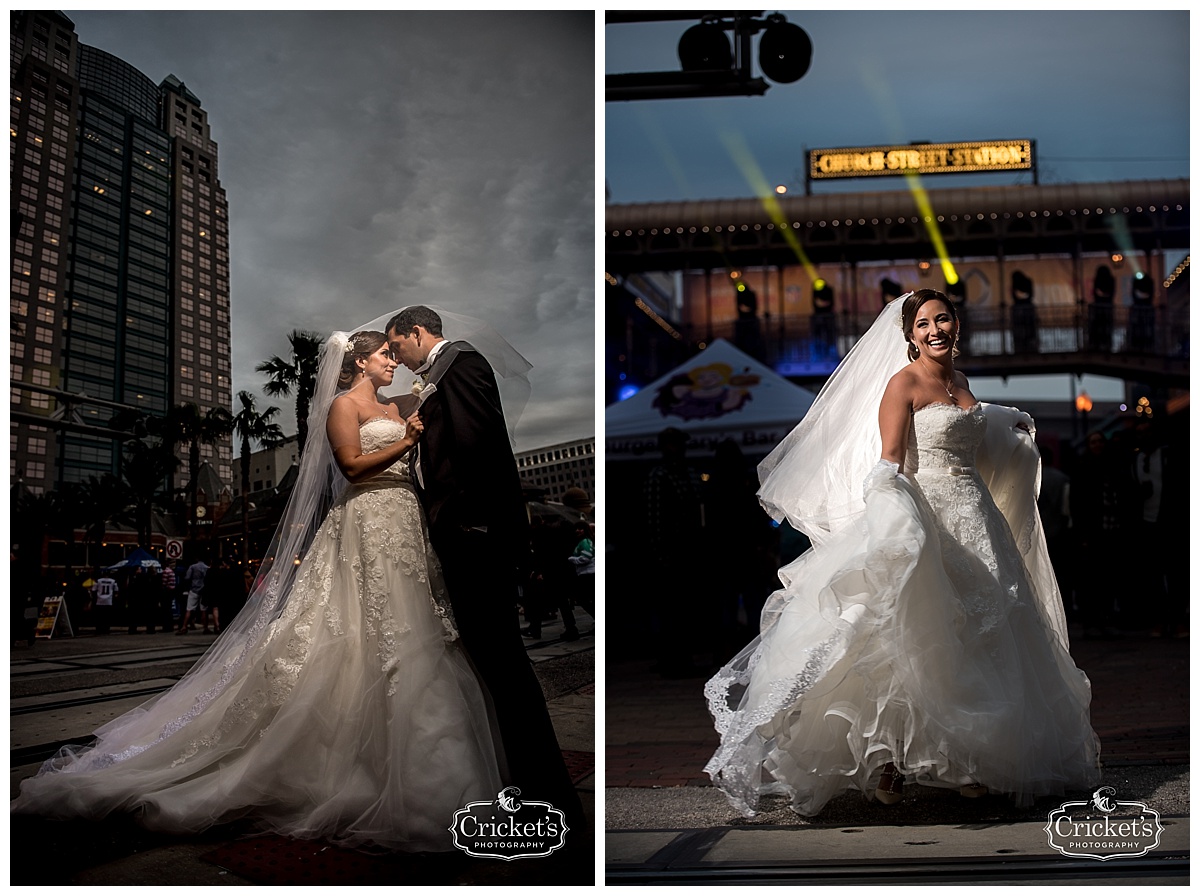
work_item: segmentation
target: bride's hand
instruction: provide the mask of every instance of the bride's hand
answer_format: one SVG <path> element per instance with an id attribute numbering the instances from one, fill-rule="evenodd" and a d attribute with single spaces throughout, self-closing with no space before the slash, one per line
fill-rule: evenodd
<path id="1" fill-rule="evenodd" d="M 415 441 L 419 438 L 424 428 L 423 422 L 419 415 L 419 412 L 416 412 L 406 419 L 406 435 Z"/>

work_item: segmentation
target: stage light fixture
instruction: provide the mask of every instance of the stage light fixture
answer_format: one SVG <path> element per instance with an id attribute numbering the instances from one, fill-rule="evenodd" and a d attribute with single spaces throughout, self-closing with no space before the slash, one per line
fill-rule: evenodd
<path id="1" fill-rule="evenodd" d="M 779 83 L 794 83 L 807 73 L 812 61 L 813 46 L 810 38 L 802 28 L 789 22 L 781 15 L 771 15 L 759 42 L 759 61 L 762 72 L 770 80 Z"/>
<path id="2" fill-rule="evenodd" d="M 678 54 L 683 71 L 703 71 L 730 70 L 733 65 L 733 56 L 730 42 L 720 24 L 713 22 L 702 22 L 687 29 L 681 37 L 678 46 Z"/>

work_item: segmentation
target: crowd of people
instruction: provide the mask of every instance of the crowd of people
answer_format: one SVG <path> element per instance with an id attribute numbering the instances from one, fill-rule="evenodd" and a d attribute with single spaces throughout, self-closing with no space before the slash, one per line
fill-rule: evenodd
<path id="1" fill-rule="evenodd" d="M 91 628 L 98 634 L 108 634 L 115 628 L 125 628 L 130 633 L 220 634 L 223 620 L 230 621 L 243 607 L 253 582 L 253 569 L 236 565 L 227 557 L 220 557 L 210 566 L 207 552 L 186 563 L 170 560 L 163 565 L 86 571 L 74 574 L 66 590 L 66 604 L 74 628 Z M 560 616 L 564 627 L 563 640 L 577 641 L 581 636 L 573 610 L 577 606 L 594 618 L 595 584 L 594 507 L 586 491 L 577 487 L 568 489 L 562 500 L 567 513 L 553 522 L 535 516 L 532 520 L 532 563 L 523 592 L 524 635 L 528 638 L 541 638 L 543 624 Z M 34 642 L 33 624 L 15 631 L 15 640 Z M 36 614 L 30 614 L 31 623 L 36 623 Z"/>
<path id="2" fill-rule="evenodd" d="M 108 634 L 115 628 L 124 628 L 131 634 L 175 631 L 179 635 L 191 630 L 219 634 L 221 617 L 232 618 L 244 604 L 252 578 L 251 570 L 238 568 L 228 557 L 219 558 L 211 568 L 204 557 L 199 557 L 185 565 L 171 559 L 165 565 L 99 569 L 74 574 L 65 591 L 66 606 L 74 628 L 93 628 L 97 634 Z"/>

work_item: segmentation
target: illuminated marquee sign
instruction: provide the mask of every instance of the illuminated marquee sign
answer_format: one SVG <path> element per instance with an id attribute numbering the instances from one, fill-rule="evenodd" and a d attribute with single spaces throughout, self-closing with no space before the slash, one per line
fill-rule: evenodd
<path id="1" fill-rule="evenodd" d="M 992 141 L 823 149 L 809 150 L 809 177 L 814 180 L 823 179 L 902 175 L 907 173 L 934 174 L 1028 170 L 1034 167 L 1034 141 L 1026 140 Z"/>

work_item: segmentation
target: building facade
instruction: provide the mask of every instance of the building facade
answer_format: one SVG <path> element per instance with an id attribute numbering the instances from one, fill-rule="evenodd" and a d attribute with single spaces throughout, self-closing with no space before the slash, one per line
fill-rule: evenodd
<path id="1" fill-rule="evenodd" d="M 121 442 L 107 430 L 117 413 L 163 416 L 174 405 L 193 402 L 202 410 L 231 407 L 228 219 L 226 198 L 217 174 L 217 152 L 201 102 L 173 74 L 158 84 L 118 57 L 79 42 L 72 21 L 56 11 L 23 11 L 10 13 L 10 168 L 12 189 L 11 380 L 10 474 L 34 494 L 120 470 Z M 215 446 L 202 445 L 202 455 L 227 483 L 232 475 L 229 439 Z M 188 473 L 184 467 L 173 486 L 181 488 Z"/>
<path id="2" fill-rule="evenodd" d="M 515 454 L 518 470 L 523 483 L 545 491 L 545 500 L 559 502 L 567 490 L 573 487 L 582 488 L 594 502 L 596 494 L 595 438 L 587 438 L 558 444 Z"/>
<path id="3" fill-rule="evenodd" d="M 289 469 L 299 463 L 299 445 L 298 436 L 293 435 L 285 438 L 282 443 L 275 447 L 265 448 L 252 452 L 246 460 L 250 473 L 250 493 L 275 488 L 283 480 Z M 240 496 L 242 479 L 241 468 L 243 461 L 242 457 L 234 457 L 232 464 L 232 478 L 231 483 L 233 496 Z"/>

